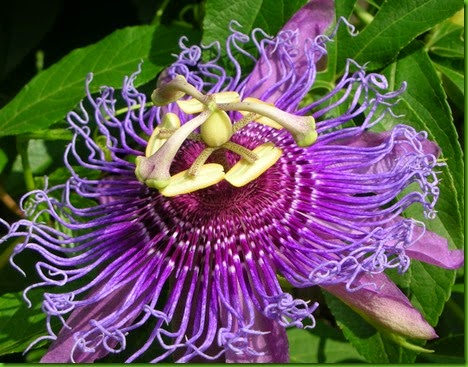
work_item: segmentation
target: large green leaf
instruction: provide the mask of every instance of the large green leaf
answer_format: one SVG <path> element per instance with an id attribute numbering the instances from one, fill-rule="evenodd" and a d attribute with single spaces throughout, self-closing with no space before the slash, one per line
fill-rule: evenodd
<path id="1" fill-rule="evenodd" d="M 206 14 L 204 20 L 203 44 L 210 44 L 216 41 L 220 42 L 221 47 L 225 48 L 225 41 L 230 34 L 229 25 L 232 20 L 237 21 L 241 26 L 240 31 L 247 34 L 255 27 L 261 28 L 270 35 L 274 36 L 286 22 L 306 1 L 304 0 L 239 0 L 235 1 L 215 0 L 206 0 Z"/>
<path id="2" fill-rule="evenodd" d="M 353 346 L 346 341 L 341 333 L 337 329 L 330 326 L 322 321 L 318 320 L 316 325 L 312 330 L 292 328 L 287 330 L 289 344 L 290 360 L 291 363 L 336 363 L 365 362 Z"/>
<path id="3" fill-rule="evenodd" d="M 34 341 L 41 336 L 46 335 L 45 322 L 45 315 L 41 310 L 41 303 L 42 295 L 38 292 L 27 294 L 33 304 L 33 308 L 28 308 L 22 297 L 22 292 L 18 293 L 8 293 L 0 296 L 0 308 L 1 312 L 0 321 L 0 355 L 17 352 L 22 352 Z"/>
<path id="4" fill-rule="evenodd" d="M 137 86 L 154 78 L 159 71 L 175 58 L 170 54 L 177 50 L 179 37 L 188 30 L 180 27 L 146 26 L 135 26 L 116 31 L 96 44 L 72 51 L 60 61 L 41 73 L 31 80 L 13 100 L 0 111 L 0 135 L 10 135 L 28 132 L 45 128 L 64 117 L 68 111 L 74 107 L 85 94 L 84 86 L 86 75 L 92 71 L 94 75 L 94 81 L 91 86 L 91 91 L 95 92 L 103 85 L 118 87 L 122 85 L 123 77 L 136 71 L 139 63 L 144 62 L 141 73 L 136 82 Z"/>
<path id="5" fill-rule="evenodd" d="M 361 31 L 355 38 L 348 34 L 343 35 L 338 52 L 338 70 L 343 70 L 347 58 L 351 58 L 361 64 L 368 63 L 368 69 L 381 68 L 390 63 L 397 57 L 398 53 L 416 37 L 450 16 L 463 7 L 463 0 L 448 0 L 444 1 L 436 0 L 387 0 L 382 5 L 372 22 Z"/>

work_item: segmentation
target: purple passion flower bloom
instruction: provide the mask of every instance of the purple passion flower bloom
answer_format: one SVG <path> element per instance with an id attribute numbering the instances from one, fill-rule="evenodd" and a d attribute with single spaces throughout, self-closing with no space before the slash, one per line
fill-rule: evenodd
<path id="1" fill-rule="evenodd" d="M 151 101 L 133 86 L 139 72 L 126 78 L 119 96 L 111 87 L 103 87 L 97 97 L 88 92 L 92 76 L 87 79 L 88 98 L 67 119 L 75 135 L 66 152 L 65 164 L 72 176 L 65 184 L 29 193 L 23 201 L 27 218 L 11 225 L 6 238 L 25 237 L 12 256 L 31 249 L 44 258 L 35 265 L 41 281 L 25 289 L 25 298 L 32 288 L 51 286 L 44 294 L 42 307 L 47 316 L 48 335 L 41 338 L 54 340 L 42 362 L 91 362 L 108 354 L 124 352 L 128 336 L 143 326 L 150 328 L 146 340 L 127 356 L 127 363 L 142 357 L 157 363 L 172 354 L 180 362 L 210 360 L 238 362 L 288 362 L 286 327 L 314 324 L 313 313 L 318 304 L 295 298 L 281 288 L 281 277 L 295 287 L 322 286 L 342 299 L 376 325 L 402 336 L 429 339 L 437 335 L 383 272 L 390 268 L 406 271 L 412 258 L 447 268 L 457 268 L 464 261 L 461 251 L 449 251 L 445 239 L 425 231 L 422 223 L 400 216 L 409 205 L 420 205 L 427 217 L 434 217 L 438 193 L 436 169 L 439 147 L 426 139 L 426 134 L 400 124 L 384 134 L 368 131 L 389 113 L 404 89 L 389 91 L 386 79 L 349 60 L 343 77 L 332 91 L 314 102 L 305 98 L 316 80 L 317 62 L 326 54 L 324 33 L 333 18 L 333 1 L 316 1 L 302 8 L 273 40 L 256 28 L 250 37 L 238 31 L 234 21 L 226 45 L 229 65 L 222 65 L 219 57 L 207 62 L 201 56 L 206 47 L 180 45 L 182 50 L 175 63 L 163 73 Z M 241 66 L 246 59 L 256 62 L 250 75 Z M 64 327 L 58 332 L 52 327 L 52 319 L 59 319 Z M 363 122 L 358 127 L 348 123 L 355 117 Z M 418 189 L 401 194 L 410 185 L 415 183 Z M 255 48 L 257 57 L 245 50 Z M 390 305 L 398 315 L 387 312 Z M 219 49 L 218 43 L 210 46 L 211 50 Z"/>

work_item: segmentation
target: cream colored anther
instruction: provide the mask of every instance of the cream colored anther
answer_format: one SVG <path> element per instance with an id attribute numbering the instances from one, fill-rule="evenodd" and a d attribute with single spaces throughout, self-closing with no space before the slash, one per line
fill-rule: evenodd
<path id="1" fill-rule="evenodd" d="M 171 177 L 167 186 L 159 191 L 163 196 L 170 197 L 190 193 L 216 184 L 224 178 L 225 174 L 223 166 L 219 164 L 209 163 L 201 166 L 197 175 L 195 176 L 189 174 L 187 169 Z"/>
<path id="2" fill-rule="evenodd" d="M 168 113 L 163 116 L 161 124 L 154 130 L 148 142 L 145 152 L 145 156 L 149 157 L 159 150 L 162 146 L 167 140 L 167 138 L 162 139 L 158 137 L 160 133 L 161 129 L 173 130 L 177 129 L 181 126 L 179 117 L 173 113 Z"/>
<path id="3" fill-rule="evenodd" d="M 239 160 L 226 174 L 224 178 L 234 186 L 241 187 L 256 179 L 278 161 L 282 154 L 282 150 L 274 145 L 273 143 L 265 143 L 255 148 L 252 152 L 258 156 L 258 159 L 251 163 L 244 159 Z"/>
<path id="4" fill-rule="evenodd" d="M 180 100 L 176 101 L 177 104 L 182 111 L 188 114 L 194 114 L 199 113 L 208 108 L 207 106 L 194 98 L 186 100 Z M 215 103 L 229 103 L 240 102 L 240 97 L 237 92 L 233 92 L 227 91 L 229 92 L 224 92 L 216 93 L 209 96 L 214 100 Z"/>

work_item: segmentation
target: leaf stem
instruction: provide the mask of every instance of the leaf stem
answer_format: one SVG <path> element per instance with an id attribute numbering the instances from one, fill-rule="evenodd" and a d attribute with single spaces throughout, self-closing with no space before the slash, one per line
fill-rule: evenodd
<path id="1" fill-rule="evenodd" d="M 71 140 L 73 136 L 73 132 L 71 130 L 63 129 L 52 129 L 48 130 L 40 130 L 28 133 L 22 134 L 20 135 L 21 141 L 33 139 L 54 140 L 63 140 L 67 141 Z"/>
<path id="2" fill-rule="evenodd" d="M 33 175 L 29 160 L 28 151 L 29 139 L 18 136 L 16 140 L 17 151 L 20 155 L 23 169 L 24 178 L 27 190 L 30 191 L 34 190 L 35 188 L 34 178 Z"/>
<path id="3" fill-rule="evenodd" d="M 129 111 L 135 110 L 141 108 L 142 106 L 147 107 L 152 106 L 153 104 L 153 102 L 148 102 L 143 105 L 139 104 L 133 106 L 129 108 L 127 107 L 120 109 L 116 110 L 114 114 L 114 116 L 116 116 L 120 115 Z"/>
<path id="4" fill-rule="evenodd" d="M 449 299 L 446 304 L 447 306 L 450 310 L 452 314 L 456 317 L 462 322 L 464 322 L 465 318 L 464 312 L 461 308 L 453 299 Z"/>
<path id="5" fill-rule="evenodd" d="M 156 25 L 162 24 L 161 23 L 161 19 L 168 4 L 169 4 L 169 0 L 164 0 L 162 4 L 156 12 L 155 16 L 151 24 Z"/>
<path id="6" fill-rule="evenodd" d="M 372 15 L 360 6 L 358 5 L 356 5 L 354 10 L 356 15 L 363 23 L 367 25 L 371 23 L 374 18 Z"/>
<path id="7" fill-rule="evenodd" d="M 2 201 L 8 209 L 20 217 L 24 217 L 24 214 L 14 199 L 6 192 L 4 188 L 0 184 L 0 201 Z"/>

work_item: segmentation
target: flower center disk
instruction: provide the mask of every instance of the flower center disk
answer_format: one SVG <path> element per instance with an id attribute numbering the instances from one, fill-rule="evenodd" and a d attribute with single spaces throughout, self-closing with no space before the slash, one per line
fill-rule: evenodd
<path id="1" fill-rule="evenodd" d="M 317 137 L 314 118 L 310 116 L 295 116 L 257 99 L 248 97 L 241 101 L 239 93 L 231 91 L 205 95 L 187 82 L 183 76 L 179 75 L 176 78 L 156 89 L 152 95 L 153 103 L 159 107 L 176 102 L 180 110 L 188 115 L 198 114 L 182 125 L 178 115 L 171 113 L 164 115 L 160 125 L 154 131 L 149 140 L 144 157 L 137 157 L 135 174 L 139 181 L 158 190 L 163 196 L 172 197 L 189 193 L 215 185 L 224 180 L 236 187 L 242 187 L 257 179 L 280 159 L 283 151 L 270 141 L 256 146 L 252 149 L 237 143 L 231 138 L 252 122 L 266 125 L 275 129 L 285 129 L 293 136 L 298 146 L 309 146 L 314 143 Z M 203 144 L 204 148 L 193 158 L 190 167 L 174 174 L 171 167 L 178 152 L 186 140 L 194 140 Z M 230 151 L 239 158 L 231 165 L 216 163 L 207 163 L 210 156 L 218 150 Z M 233 123 L 228 112 L 233 116 L 237 113 L 244 117 Z M 193 98 L 181 100 L 187 94 Z"/>

